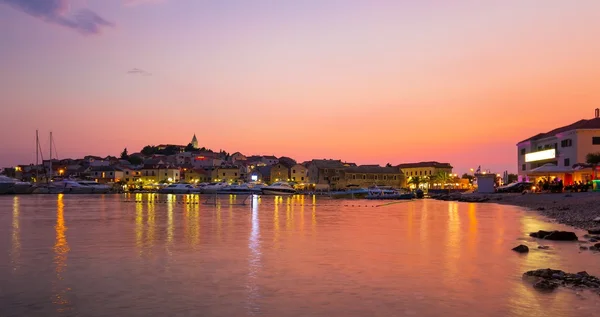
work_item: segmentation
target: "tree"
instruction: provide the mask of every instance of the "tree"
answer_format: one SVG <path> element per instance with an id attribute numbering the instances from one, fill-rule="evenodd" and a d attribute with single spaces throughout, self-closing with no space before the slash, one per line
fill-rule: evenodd
<path id="1" fill-rule="evenodd" d="M 128 160 L 129 158 L 128 152 L 126 147 L 122 152 L 120 156 L 120 158 L 124 160 Z"/>
<path id="2" fill-rule="evenodd" d="M 143 163 L 143 158 L 142 158 L 138 156 L 129 156 L 128 161 L 133 165 L 139 165 Z"/>
<path id="3" fill-rule="evenodd" d="M 192 152 L 197 150 L 197 148 L 196 148 L 191 144 L 193 143 L 189 143 L 185 148 L 185 150 L 183 151 L 188 152 Z"/>
<path id="4" fill-rule="evenodd" d="M 592 165 L 593 169 L 593 178 L 596 179 L 597 179 L 597 174 L 596 170 L 599 163 L 600 165 L 600 152 L 595 152 L 597 153 L 588 153 L 586 156 L 586 161 L 587 163 Z"/>
<path id="5" fill-rule="evenodd" d="M 417 189 L 419 188 L 419 185 L 426 182 L 424 179 L 418 176 L 413 176 L 409 179 L 408 184 L 414 184 Z"/>
<path id="6" fill-rule="evenodd" d="M 511 184 L 509 183 L 517 182 L 518 180 L 518 175 L 516 174 L 508 174 L 508 183 Z"/>
<path id="7" fill-rule="evenodd" d="M 155 146 L 147 145 L 141 151 L 142 154 L 146 156 L 150 156 L 156 154 L 156 153 L 158 150 Z"/>
<path id="8" fill-rule="evenodd" d="M 465 173 L 460 177 L 463 179 L 469 179 L 467 180 L 471 181 L 475 178 L 473 177 L 475 176 Z"/>
<path id="9" fill-rule="evenodd" d="M 441 184 L 441 188 L 444 189 L 445 185 L 451 180 L 450 174 L 449 174 L 445 172 L 440 172 L 436 174 L 434 179 L 435 179 L 436 182 Z"/>
<path id="10" fill-rule="evenodd" d="M 161 150 L 159 154 L 163 154 L 168 156 L 169 155 L 174 155 L 180 152 L 178 147 L 173 145 L 168 145 L 162 152 Z"/>
<path id="11" fill-rule="evenodd" d="M 392 167 L 392 164 L 391 163 L 387 163 L 386 166 L 387 167 Z"/>

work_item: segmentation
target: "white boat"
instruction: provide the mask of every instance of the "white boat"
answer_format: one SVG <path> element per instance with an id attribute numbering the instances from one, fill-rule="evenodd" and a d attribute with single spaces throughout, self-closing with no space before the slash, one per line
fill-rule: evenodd
<path id="1" fill-rule="evenodd" d="M 201 191 L 203 192 L 201 193 L 216 193 L 222 190 L 228 186 L 228 184 L 224 182 L 220 182 L 218 183 L 210 183 L 202 187 Z"/>
<path id="2" fill-rule="evenodd" d="M 93 181 L 86 180 L 82 180 L 80 181 L 76 181 L 81 185 L 90 187 L 94 190 L 91 191 L 94 193 L 98 193 L 102 194 L 110 192 L 112 188 L 110 186 Z"/>
<path id="3" fill-rule="evenodd" d="M 262 190 L 262 194 L 269 195 L 292 195 L 296 193 L 296 190 L 286 182 L 276 182 L 269 186 L 264 187 L 260 190 Z"/>
<path id="4" fill-rule="evenodd" d="M 178 183 L 176 184 L 172 184 L 160 189 L 157 193 L 166 194 L 182 194 L 199 193 L 200 189 L 193 186 L 189 184 L 182 183 Z"/>
<path id="5" fill-rule="evenodd" d="M 50 184 L 50 191 L 53 192 L 62 189 L 62 192 L 66 194 L 89 194 L 93 193 L 94 189 L 92 186 L 83 185 L 73 180 L 61 180 L 59 181 L 55 181 Z"/>
<path id="6" fill-rule="evenodd" d="M 258 186 L 253 184 L 244 183 L 242 184 L 235 184 L 227 186 L 218 192 L 218 193 L 223 194 L 252 194 L 256 193 L 258 194 L 262 192 L 261 190 L 262 186 Z"/>
<path id="7" fill-rule="evenodd" d="M 0 194 L 28 194 L 33 191 L 33 187 L 31 183 L 27 182 L 23 182 L 6 176 L 0 176 Z"/>
<path id="8" fill-rule="evenodd" d="M 0 176 L 0 194 L 8 194 L 13 192 L 14 191 L 15 181 L 14 179 L 4 176 Z"/>

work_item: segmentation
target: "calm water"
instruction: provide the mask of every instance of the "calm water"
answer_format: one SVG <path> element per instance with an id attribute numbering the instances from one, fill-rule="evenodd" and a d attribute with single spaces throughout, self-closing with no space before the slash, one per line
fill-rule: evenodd
<path id="1" fill-rule="evenodd" d="M 0 316 L 352 316 L 593 316 L 600 308 L 600 298 L 590 293 L 559 290 L 550 294 L 538 293 L 520 278 L 525 270 L 549 267 L 575 272 L 583 270 L 600 276 L 600 255 L 579 251 L 577 244 L 548 242 L 552 250 L 536 250 L 537 242 L 526 237 L 526 233 L 540 229 L 563 228 L 517 208 L 488 204 L 481 205 L 427 200 L 379 206 L 385 202 L 341 201 L 309 197 L 274 198 L 268 197 L 249 199 L 254 204 L 240 205 L 241 198 L 223 197 L 217 205 L 204 205 L 204 198 L 188 196 L 132 194 L 97 196 L 36 195 L 0 198 Z M 527 255 L 516 254 L 509 249 L 524 241 L 534 249 Z"/>

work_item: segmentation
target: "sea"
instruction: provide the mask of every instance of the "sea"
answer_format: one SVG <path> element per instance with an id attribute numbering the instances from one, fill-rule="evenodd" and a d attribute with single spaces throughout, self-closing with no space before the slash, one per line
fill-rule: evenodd
<path id="1" fill-rule="evenodd" d="M 522 279 L 523 272 L 540 268 L 553 268 L 575 273 L 581 270 L 600 277 L 600 254 L 580 250 L 577 242 L 540 241 L 528 236 L 529 232 L 540 230 L 571 230 L 582 236 L 585 232 L 550 222 L 534 212 L 511 206 L 425 200 L 403 201 L 338 200 L 314 196 L 264 196 L 226 195 L 220 196 L 136 194 L 78 195 L 49 195 L 0 196 L 0 316 L 87 316 L 92 317 L 113 316 L 386 316 L 595 316 L 600 310 L 600 296 L 589 291 L 560 288 L 550 293 L 536 291 L 530 282 Z M 522 255 L 510 249 L 520 244 L 529 245 L 530 252 Z M 537 249 L 540 244 L 550 246 L 548 250 Z"/>

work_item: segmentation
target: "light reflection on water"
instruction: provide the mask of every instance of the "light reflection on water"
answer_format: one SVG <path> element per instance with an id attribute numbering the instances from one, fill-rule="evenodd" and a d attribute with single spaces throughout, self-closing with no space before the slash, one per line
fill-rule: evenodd
<path id="1" fill-rule="evenodd" d="M 551 250 L 537 250 L 538 241 L 526 236 L 529 231 L 566 228 L 512 207 L 489 204 L 480 205 L 426 200 L 394 204 L 381 207 L 352 207 L 356 202 L 301 196 L 285 197 L 223 196 L 213 204 L 204 204 L 206 199 L 191 195 L 132 195 L 77 196 L 61 195 L 0 197 L 0 218 L 0 298 L 1 316 L 239 316 L 252 315 L 275 316 L 405 316 L 591 316 L 599 309 L 597 296 L 565 290 L 547 294 L 538 293 L 520 278 L 524 271 L 545 267 L 559 268 L 571 272 L 584 270 L 600 276 L 600 255 L 580 251 L 575 243 L 545 242 Z M 520 243 L 529 244 L 531 252 L 520 256 L 509 249 Z"/>

